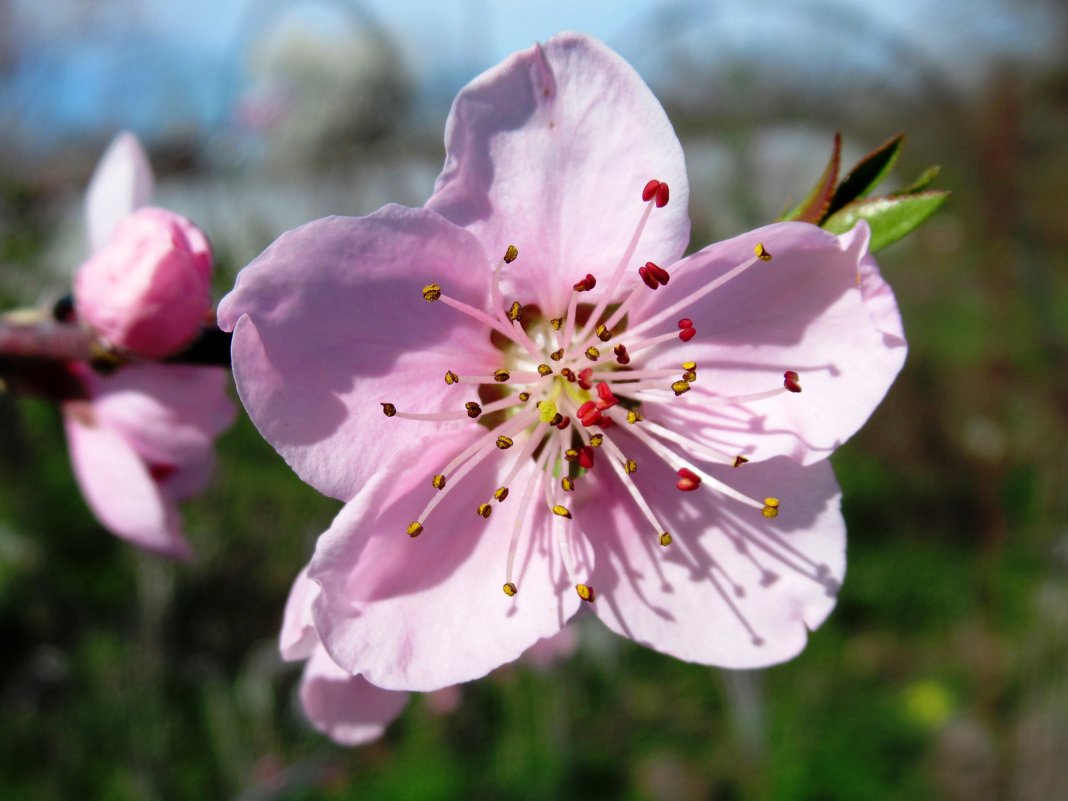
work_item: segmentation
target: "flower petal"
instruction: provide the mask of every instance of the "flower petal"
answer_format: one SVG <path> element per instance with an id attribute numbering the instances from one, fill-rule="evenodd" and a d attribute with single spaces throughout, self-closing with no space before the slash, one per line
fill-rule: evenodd
<path id="1" fill-rule="evenodd" d="M 561 34 L 538 46 L 519 52 L 472 81 L 455 99 L 445 130 L 447 158 L 427 206 L 474 232 L 492 256 L 500 257 L 511 243 L 518 247 L 520 258 L 503 273 L 512 290 L 523 304 L 535 300 L 555 317 L 565 310 L 572 284 L 590 272 L 605 282 L 615 271 L 643 213 L 642 190 L 651 178 L 669 183 L 672 198 L 666 207 L 653 210 L 635 258 L 669 265 L 681 255 L 689 241 L 688 185 L 681 147 L 660 104 L 632 67 L 601 43 L 576 34 Z"/>
<path id="2" fill-rule="evenodd" d="M 134 210 L 149 203 L 154 189 L 153 175 L 147 157 L 136 136 L 128 132 L 122 132 L 113 140 L 99 162 L 90 181 L 86 195 L 86 211 L 91 253 L 106 246 L 117 223 Z"/>
<path id="3" fill-rule="evenodd" d="M 138 546 L 165 556 L 184 559 L 192 556 L 191 551 L 181 531 L 181 521 L 176 505 L 163 494 L 142 460 L 122 436 L 94 418 L 92 403 L 71 402 L 64 405 L 64 422 L 73 469 L 78 484 L 89 506 L 102 525 L 116 535 Z"/>
<path id="4" fill-rule="evenodd" d="M 902 347 L 906 345 L 902 321 L 894 294 L 889 285 L 883 280 L 874 256 L 868 250 L 871 234 L 870 227 L 866 221 L 860 221 L 853 229 L 839 237 L 843 249 L 852 254 L 860 254 L 859 262 L 860 289 L 864 304 L 869 313 L 876 328 L 883 333 L 885 342 L 888 347 Z"/>
<path id="5" fill-rule="evenodd" d="M 423 533 L 413 541 L 404 532 L 433 495 L 430 478 L 447 455 L 470 441 L 470 435 L 439 435 L 425 445 L 425 455 L 408 474 L 398 473 L 374 483 L 347 505 L 319 541 L 308 574 L 323 586 L 313 610 L 318 634 L 338 664 L 384 688 L 428 691 L 479 677 L 518 656 L 540 638 L 556 633 L 575 612 L 580 602 L 563 572 L 556 543 L 550 540 L 552 521 L 571 523 L 550 515 L 542 497 L 542 476 L 532 460 L 512 484 L 510 496 L 484 521 L 475 511 L 501 483 L 513 461 L 491 456 L 451 489 L 428 518 Z M 502 592 L 509 545 L 518 521 L 520 528 L 515 577 L 520 593 L 511 599 Z M 520 518 L 524 489 L 529 481 L 535 481 L 533 502 Z M 575 551 L 585 553 L 588 546 L 575 544 Z"/>
<path id="6" fill-rule="evenodd" d="M 592 609 L 611 629 L 638 642 L 684 660 L 730 668 L 752 668 L 781 662 L 797 654 L 805 646 L 807 629 L 817 628 L 831 610 L 845 567 L 845 526 L 839 510 L 840 494 L 828 462 L 803 467 L 783 457 L 743 468 L 711 468 L 714 474 L 738 490 L 762 501 L 765 495 L 775 494 L 781 501 L 781 515 L 769 521 L 757 510 L 705 487 L 693 492 L 679 492 L 674 485 L 677 475 L 638 444 L 627 448 L 642 467 L 632 476 L 672 537 L 672 544 L 662 548 L 650 523 L 638 512 L 615 476 L 597 469 L 598 490 L 577 509 L 576 518 L 586 527 L 597 558 L 592 581 L 599 595 Z"/>
<path id="7" fill-rule="evenodd" d="M 381 689 L 371 684 L 360 676 L 350 675 L 334 663 L 323 648 L 319 647 L 312 654 L 305 667 L 300 686 L 299 695 L 305 713 L 314 727 L 341 745 L 356 746 L 379 738 L 389 724 L 400 715 L 408 702 L 408 693 Z"/>
<path id="8" fill-rule="evenodd" d="M 435 282 L 460 299 L 485 309 L 491 265 L 475 238 L 430 211 L 389 206 L 366 218 L 328 217 L 287 233 L 240 273 L 235 288 L 219 305 L 219 325 L 234 332 L 232 358 L 239 395 L 257 428 L 307 483 L 344 501 L 353 497 L 376 470 L 389 469 L 396 459 L 395 441 L 415 440 L 426 433 L 425 423 L 383 417 L 382 402 L 410 412 L 460 411 L 471 396 L 463 384 L 447 388 L 442 379 L 446 370 L 483 374 L 499 366 L 497 351 L 490 345 L 488 329 L 442 303 L 430 305 L 421 298 L 421 287 Z"/>
<path id="9" fill-rule="evenodd" d="M 711 246 L 675 265 L 670 286 L 663 288 L 636 316 L 639 321 L 706 286 L 711 280 L 753 257 L 754 244 L 762 241 L 774 259 L 756 264 L 676 315 L 691 318 L 698 335 L 686 343 L 675 340 L 662 346 L 647 364 L 651 368 L 678 368 L 683 361 L 696 361 L 698 378 L 691 391 L 677 399 L 665 391 L 662 402 L 650 403 L 647 416 L 677 430 L 684 430 L 709 445 L 756 460 L 783 454 L 807 464 L 827 457 L 865 422 L 885 394 L 904 362 L 906 352 L 891 291 L 870 268 L 862 268 L 863 247 L 844 248 L 837 238 L 811 225 L 787 223 L 769 226 Z M 745 395 L 781 387 L 786 370 L 798 371 L 803 391 L 751 402 L 716 404 L 715 397 Z M 649 333 L 675 328 L 674 315 Z M 862 288 L 867 269 L 870 294 Z"/>
<path id="10" fill-rule="evenodd" d="M 308 578 L 306 565 L 298 575 L 292 587 L 286 603 L 279 644 L 282 657 L 289 662 L 309 658 L 319 646 L 319 639 L 314 627 L 312 616 L 312 605 L 319 592 L 319 585 Z"/>

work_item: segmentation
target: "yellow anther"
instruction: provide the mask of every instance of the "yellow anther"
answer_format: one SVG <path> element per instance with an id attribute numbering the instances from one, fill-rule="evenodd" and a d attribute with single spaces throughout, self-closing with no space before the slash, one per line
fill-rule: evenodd
<path id="1" fill-rule="evenodd" d="M 513 301 L 512 305 L 507 313 L 508 318 L 512 321 L 518 320 L 522 312 L 522 305 L 517 301 Z"/>
<path id="2" fill-rule="evenodd" d="M 542 400 L 538 406 L 539 420 L 543 423 L 550 423 L 557 414 L 557 408 L 555 403 L 550 400 Z"/>
<path id="3" fill-rule="evenodd" d="M 685 371 L 695 371 L 697 368 L 697 363 L 694 361 L 688 361 L 681 364 L 681 368 Z"/>
<path id="4" fill-rule="evenodd" d="M 555 351 L 550 354 L 550 358 L 554 361 L 558 361 L 562 358 L 563 354 L 563 350 L 561 349 L 556 351 Z"/>
<path id="5" fill-rule="evenodd" d="M 676 396 L 679 396 L 690 390 L 690 386 L 688 382 L 684 380 L 679 380 L 671 383 L 671 388 L 674 392 Z"/>
<path id="6" fill-rule="evenodd" d="M 457 374 L 450 370 L 447 370 L 444 377 L 445 383 L 449 385 L 453 385 L 459 381 L 459 378 Z"/>
<path id="7" fill-rule="evenodd" d="M 588 359 L 592 361 L 597 361 L 600 355 L 599 351 L 595 346 L 591 346 L 586 349 L 585 354 Z"/>
<path id="8" fill-rule="evenodd" d="M 496 442 L 496 446 L 500 449 L 504 450 L 510 448 L 514 444 L 512 439 L 506 436 L 502 435 L 497 438 Z"/>
<path id="9" fill-rule="evenodd" d="M 407 533 L 409 537 L 414 538 L 419 536 L 423 531 L 423 525 L 417 521 L 416 521 L 409 524 L 407 528 Z"/>
<path id="10" fill-rule="evenodd" d="M 477 511 L 478 515 L 485 519 L 487 519 L 491 516 L 492 512 L 492 506 L 488 503 L 482 503 L 478 506 Z"/>
<path id="11" fill-rule="evenodd" d="M 553 318 L 549 321 L 554 330 L 558 331 L 561 330 L 564 321 L 563 318 Z"/>
<path id="12" fill-rule="evenodd" d="M 508 497 L 509 493 L 509 488 L 505 486 L 501 486 L 494 491 L 494 497 L 499 503 L 504 501 Z"/>
<path id="13" fill-rule="evenodd" d="M 424 300 L 428 302 L 432 302 L 436 301 L 440 298 L 442 293 L 440 284 L 433 283 L 424 286 L 422 292 Z"/>
<path id="14" fill-rule="evenodd" d="M 687 371 L 682 374 L 682 380 L 683 380 L 689 383 L 694 383 L 697 379 L 697 372 L 690 370 L 692 371 Z"/>
<path id="15" fill-rule="evenodd" d="M 769 497 L 764 499 L 764 506 L 762 510 L 763 516 L 767 518 L 774 518 L 778 516 L 779 512 L 779 500 L 773 497 Z"/>
<path id="16" fill-rule="evenodd" d="M 552 507 L 552 512 L 556 515 L 569 519 L 571 519 L 572 516 L 570 512 L 567 508 L 559 504 Z"/>
<path id="17" fill-rule="evenodd" d="M 503 259 L 505 263 L 512 263 L 518 256 L 518 250 L 515 246 L 510 244 L 507 248 Z"/>
<path id="18" fill-rule="evenodd" d="M 438 474 L 433 477 L 432 482 L 432 486 L 436 489 L 440 490 L 444 488 L 446 484 L 446 478 L 444 474 Z"/>
<path id="19" fill-rule="evenodd" d="M 661 546 L 666 547 L 672 543 L 673 539 L 669 532 L 662 532 L 659 537 L 659 542 Z"/>
<path id="20" fill-rule="evenodd" d="M 741 466 L 744 464 L 750 462 L 747 458 L 741 455 L 735 456 L 732 466 L 736 468 Z"/>
<path id="21" fill-rule="evenodd" d="M 590 442 L 589 444 L 593 447 L 599 447 L 603 444 L 604 436 L 601 434 L 595 434 L 590 437 Z"/>
<path id="22" fill-rule="evenodd" d="M 538 374 L 544 377 L 552 374 L 553 372 L 552 368 L 547 364 L 543 363 L 538 365 L 537 370 Z"/>
<path id="23" fill-rule="evenodd" d="M 395 405 L 391 403 L 381 403 L 384 415 L 388 417 L 392 417 L 396 415 L 397 411 Z"/>
<path id="24" fill-rule="evenodd" d="M 755 255 L 762 261 L 767 262 L 772 260 L 772 254 L 768 251 L 766 249 L 763 243 L 757 243 L 754 248 Z"/>
<path id="25" fill-rule="evenodd" d="M 568 449 L 564 451 L 564 457 L 565 461 L 574 461 L 578 459 L 579 454 L 576 449 Z"/>
<path id="26" fill-rule="evenodd" d="M 482 407 L 476 402 L 471 401 L 466 403 L 465 404 L 465 408 L 469 417 L 475 419 L 481 415 L 482 411 Z"/>
<path id="27" fill-rule="evenodd" d="M 613 335 L 612 331 L 602 324 L 599 324 L 596 330 L 596 335 L 601 341 L 606 342 L 610 340 Z"/>
<path id="28" fill-rule="evenodd" d="M 574 485 L 574 480 L 568 477 L 563 477 L 561 480 L 561 486 L 564 491 L 569 492 L 574 491 L 575 483 Z"/>
<path id="29" fill-rule="evenodd" d="M 638 468 L 637 462 L 633 459 L 627 459 L 624 465 L 624 469 L 627 474 L 631 474 L 635 472 Z"/>
<path id="30" fill-rule="evenodd" d="M 519 393 L 518 397 L 520 401 L 525 402 L 530 399 L 530 392 L 523 392 Z"/>
<path id="31" fill-rule="evenodd" d="M 502 589 L 505 594 L 510 597 L 515 597 L 518 591 L 517 587 L 513 582 L 508 582 L 503 585 Z"/>
<path id="32" fill-rule="evenodd" d="M 588 602 L 593 602 L 595 599 L 595 592 L 592 586 L 584 584 L 577 584 L 575 587 L 577 593 L 582 600 Z"/>
<path id="33" fill-rule="evenodd" d="M 635 410 L 632 410 L 627 412 L 627 420 L 628 424 L 634 424 L 640 422 L 644 419 L 643 415 L 639 412 Z"/>
<path id="34" fill-rule="evenodd" d="M 495 381 L 499 383 L 503 383 L 508 381 L 510 377 L 510 373 L 507 369 L 501 368 L 494 371 L 493 376 Z"/>

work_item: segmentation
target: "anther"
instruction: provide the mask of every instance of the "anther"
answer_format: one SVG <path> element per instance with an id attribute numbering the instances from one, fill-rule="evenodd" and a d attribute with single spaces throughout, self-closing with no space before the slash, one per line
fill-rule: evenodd
<path id="1" fill-rule="evenodd" d="M 433 477 L 432 482 L 432 486 L 436 489 L 441 490 L 445 487 L 446 483 L 446 478 L 444 474 L 438 474 Z"/>
<path id="2" fill-rule="evenodd" d="M 550 359 L 554 361 L 558 361 L 562 358 L 564 353 L 563 348 L 555 351 L 550 354 Z"/>
<path id="3" fill-rule="evenodd" d="M 686 468 L 680 468 L 677 472 L 680 478 L 676 484 L 676 488 L 681 491 L 692 491 L 697 489 L 701 483 L 701 478 L 690 470 Z"/>
<path id="4" fill-rule="evenodd" d="M 735 456 L 732 466 L 736 468 L 741 466 L 749 462 L 749 459 L 741 455 Z"/>
<path id="5" fill-rule="evenodd" d="M 642 198 L 643 202 L 648 202 L 654 198 L 661 185 L 661 181 L 653 179 L 648 181 L 644 188 L 643 187 Z"/>
<path id="6" fill-rule="evenodd" d="M 697 378 L 697 373 L 694 371 L 687 371 L 682 374 L 682 379 L 690 383 L 696 382 Z"/>
<path id="7" fill-rule="evenodd" d="M 596 434 L 590 437 L 590 446 L 595 448 L 599 447 L 603 444 L 604 438 L 604 434 Z"/>
<path id="8" fill-rule="evenodd" d="M 691 389 L 689 383 L 684 380 L 679 380 L 671 383 L 671 388 L 674 392 L 676 397 L 680 396 Z"/>
<path id="9" fill-rule="evenodd" d="M 576 461 L 579 457 L 579 453 L 577 449 L 570 448 L 565 450 L 563 456 L 564 460 L 571 462 Z"/>
<path id="10" fill-rule="evenodd" d="M 656 191 L 655 200 L 655 204 L 657 208 L 661 208 L 667 205 L 669 198 L 669 188 L 668 184 L 662 182 Z"/>
<path id="11" fill-rule="evenodd" d="M 629 364 L 630 358 L 625 345 L 620 343 L 615 346 L 613 351 L 615 355 L 617 363 L 624 365 Z"/>
<path id="12" fill-rule="evenodd" d="M 672 544 L 673 539 L 669 532 L 662 532 L 659 537 L 659 542 L 661 546 L 666 547 Z"/>
<path id="13" fill-rule="evenodd" d="M 687 342 L 693 338 L 697 333 L 695 328 L 690 327 L 679 330 L 678 337 L 682 342 Z"/>
<path id="14" fill-rule="evenodd" d="M 513 582 L 508 582 L 503 585 L 502 589 L 505 594 L 510 597 L 515 597 L 518 591 L 516 586 Z"/>
<path id="15" fill-rule="evenodd" d="M 570 492 L 574 491 L 575 485 L 573 479 L 564 476 L 561 480 L 561 486 L 564 492 Z"/>
<path id="16" fill-rule="evenodd" d="M 692 361 L 688 361 L 681 364 L 681 368 L 685 371 L 694 371 L 698 368 L 696 362 Z"/>
<path id="17" fill-rule="evenodd" d="M 778 516 L 779 512 L 779 499 L 772 497 L 764 498 L 764 505 L 762 511 L 763 516 L 767 518 L 774 518 Z"/>
<path id="18" fill-rule="evenodd" d="M 627 414 L 627 420 L 628 424 L 634 424 L 642 421 L 644 418 L 641 413 L 635 410 L 630 410 Z"/>
<path id="19" fill-rule="evenodd" d="M 503 383 L 508 381 L 510 377 L 510 373 L 507 369 L 501 368 L 494 371 L 493 376 L 495 381 L 499 383 Z"/>
<path id="20" fill-rule="evenodd" d="M 582 600 L 588 602 L 593 602 L 595 599 L 595 592 L 592 586 L 584 584 L 577 584 L 575 587 L 577 593 Z"/>
<path id="21" fill-rule="evenodd" d="M 520 401 L 525 402 L 530 399 L 530 392 L 523 392 L 519 393 L 518 397 Z"/>
<path id="22" fill-rule="evenodd" d="M 502 435 L 497 438 L 496 442 L 496 446 L 500 449 L 504 450 L 510 448 L 514 444 L 513 440 L 509 437 Z"/>
<path id="23" fill-rule="evenodd" d="M 424 531 L 423 525 L 416 521 L 408 525 L 406 530 L 409 537 L 414 538 L 419 536 Z"/>
<path id="24" fill-rule="evenodd" d="M 565 418 L 561 413 L 557 412 L 549 422 L 550 425 L 560 428 L 562 423 L 564 422 Z"/>
<path id="25" fill-rule="evenodd" d="M 478 506 L 477 511 L 478 515 L 485 519 L 487 519 L 491 516 L 492 512 L 492 506 L 488 503 L 482 503 Z"/>
<path id="26" fill-rule="evenodd" d="M 773 257 L 771 253 L 767 251 L 763 243 L 757 243 L 754 248 L 755 255 L 761 260 L 765 262 L 771 261 Z"/>
<path id="27" fill-rule="evenodd" d="M 547 364 L 543 363 L 537 366 L 537 371 L 542 377 L 547 376 L 553 373 L 552 367 Z"/>
<path id="28" fill-rule="evenodd" d="M 428 302 L 432 302 L 437 301 L 442 295 L 441 285 L 434 283 L 423 286 L 422 292 L 424 300 Z"/>
<path id="29" fill-rule="evenodd" d="M 693 327 L 693 321 L 689 318 L 681 318 L 678 322 L 678 329 L 687 329 Z"/>
<path id="30" fill-rule="evenodd" d="M 552 507 L 552 512 L 556 515 L 563 517 L 571 520 L 572 516 L 569 510 L 565 507 L 561 505 L 557 504 Z"/>
<path id="31" fill-rule="evenodd" d="M 599 324 L 596 330 L 596 335 L 601 341 L 606 342 L 613 338 L 613 332 L 607 328 L 604 324 Z"/>
<path id="32" fill-rule="evenodd" d="M 600 402 L 597 402 L 597 407 L 602 410 L 613 407 L 618 404 L 618 400 L 607 383 L 602 381 L 597 384 L 597 391 Z"/>
<path id="33" fill-rule="evenodd" d="M 585 277 L 574 284 L 573 289 L 577 292 L 589 291 L 595 288 L 596 284 L 596 279 L 593 275 L 588 273 Z"/>
<path id="34" fill-rule="evenodd" d="M 471 401 L 466 403 L 465 404 L 465 408 L 469 417 L 475 419 L 481 415 L 482 411 L 482 407 L 476 402 Z"/>
<path id="35" fill-rule="evenodd" d="M 656 278 L 656 277 L 651 274 L 647 266 L 643 266 L 638 269 L 639 274 L 643 281 L 650 289 L 655 290 L 659 287 L 659 283 Z"/>
<path id="36" fill-rule="evenodd" d="M 592 469 L 594 466 L 595 459 L 594 455 L 595 453 L 593 448 L 589 446 L 583 446 L 578 449 L 578 462 L 580 466 L 586 469 Z"/>
<path id="37" fill-rule="evenodd" d="M 391 403 L 381 403 L 382 408 L 384 413 L 386 417 L 392 417 L 396 415 L 397 411 L 395 405 Z"/>
<path id="38" fill-rule="evenodd" d="M 624 469 L 627 474 L 631 474 L 637 471 L 638 467 L 637 462 L 633 459 L 627 459 L 624 464 Z"/>
<path id="39" fill-rule="evenodd" d="M 445 383 L 449 385 L 456 384 L 459 380 L 458 375 L 454 372 L 450 370 L 447 370 L 444 376 Z"/>
<path id="40" fill-rule="evenodd" d="M 597 425 L 602 422 L 602 414 L 600 409 L 598 409 L 596 403 L 592 401 L 586 401 L 578 407 L 576 413 L 583 426 L 588 427 L 593 425 Z"/>
<path id="41" fill-rule="evenodd" d="M 789 391 L 795 393 L 800 393 L 802 389 L 799 383 L 799 374 L 793 370 L 784 372 L 784 387 Z"/>
<path id="42" fill-rule="evenodd" d="M 505 486 L 501 486 L 494 491 L 494 497 L 499 503 L 504 501 L 508 497 L 509 493 L 509 488 Z"/>
<path id="43" fill-rule="evenodd" d="M 564 322 L 563 318 L 553 318 L 549 321 L 552 327 L 555 331 L 560 331 Z"/>
<path id="44" fill-rule="evenodd" d="M 566 367 L 561 370 L 561 375 L 570 382 L 574 383 L 576 379 L 575 375 L 571 369 Z"/>
<path id="45" fill-rule="evenodd" d="M 512 305 L 507 313 L 509 320 L 514 321 L 518 320 L 522 312 L 522 305 L 517 301 L 513 301 Z"/>
<path id="46" fill-rule="evenodd" d="M 509 245 L 507 248 L 503 259 L 505 263 L 512 263 L 518 256 L 518 249 L 513 245 Z"/>
<path id="47" fill-rule="evenodd" d="M 599 350 L 593 346 L 589 346 L 585 351 L 585 355 L 589 360 L 593 361 L 597 361 L 600 355 Z"/>
<path id="48" fill-rule="evenodd" d="M 670 277 L 669 273 L 663 268 L 652 262 L 647 262 L 645 266 L 648 271 L 657 281 L 661 285 L 667 285 L 669 281 Z"/>

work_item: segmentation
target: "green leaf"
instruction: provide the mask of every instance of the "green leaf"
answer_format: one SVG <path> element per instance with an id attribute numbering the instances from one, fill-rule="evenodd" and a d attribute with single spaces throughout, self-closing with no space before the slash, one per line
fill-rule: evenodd
<path id="1" fill-rule="evenodd" d="M 913 231 L 940 208 L 949 196 L 949 191 L 934 190 L 901 196 L 876 198 L 855 201 L 831 216 L 821 226 L 834 234 L 841 234 L 852 229 L 859 220 L 866 220 L 871 227 L 872 235 L 869 250 L 875 252 L 897 241 Z"/>
<path id="2" fill-rule="evenodd" d="M 921 174 L 914 182 L 904 189 L 893 193 L 891 196 L 897 196 L 915 194 L 927 189 L 934 180 L 940 173 L 940 165 L 934 165 L 924 170 Z"/>
<path id="3" fill-rule="evenodd" d="M 859 161 L 837 187 L 826 210 L 820 220 L 821 223 L 853 201 L 870 193 L 887 175 L 896 161 L 905 138 L 903 134 L 899 134 L 878 147 Z"/>
<path id="4" fill-rule="evenodd" d="M 797 221 L 813 223 L 817 223 L 823 218 L 830 201 L 839 174 L 841 151 L 841 134 L 836 133 L 834 139 L 834 145 L 831 158 L 824 171 L 808 195 L 798 204 L 780 217 L 780 221 Z"/>

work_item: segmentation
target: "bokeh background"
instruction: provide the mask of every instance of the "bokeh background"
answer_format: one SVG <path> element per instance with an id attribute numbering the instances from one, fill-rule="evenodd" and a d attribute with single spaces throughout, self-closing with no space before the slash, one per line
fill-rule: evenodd
<path id="1" fill-rule="evenodd" d="M 0 308 L 49 304 L 65 293 L 85 250 L 81 196 L 96 159 L 118 129 L 131 129 L 144 139 L 159 177 L 158 203 L 193 218 L 210 234 L 219 256 L 218 295 L 231 286 L 235 272 L 284 230 L 328 213 L 365 214 L 388 201 L 421 205 L 441 164 L 443 118 L 458 87 L 508 53 L 566 28 L 598 35 L 635 65 L 664 103 L 683 141 L 691 180 L 695 246 L 768 222 L 809 189 L 842 131 L 847 163 L 901 130 L 909 135 L 897 172 L 902 185 L 936 162 L 952 199 L 922 230 L 879 255 L 897 293 L 912 349 L 905 370 L 867 427 L 834 457 L 850 529 L 849 570 L 836 611 L 795 662 L 764 671 L 724 672 L 676 662 L 609 635 L 593 619 L 581 620 L 577 652 L 553 666 L 511 665 L 449 697 L 417 698 L 381 741 L 359 749 L 337 748 L 304 723 L 294 692 L 299 668 L 279 661 L 275 639 L 289 585 L 338 507 L 298 481 L 244 418 L 221 440 L 216 485 L 186 510 L 197 561 L 178 565 L 140 554 L 99 528 L 81 500 L 68 465 L 57 409 L 41 401 L 0 395 L 0 798 L 17 799 L 602 799 L 883 801 L 920 798 L 1052 801 L 1068 795 L 1068 486 L 1068 12 L 1061 0 L 775 0 L 771 2 L 416 0 L 0 0 Z"/>

